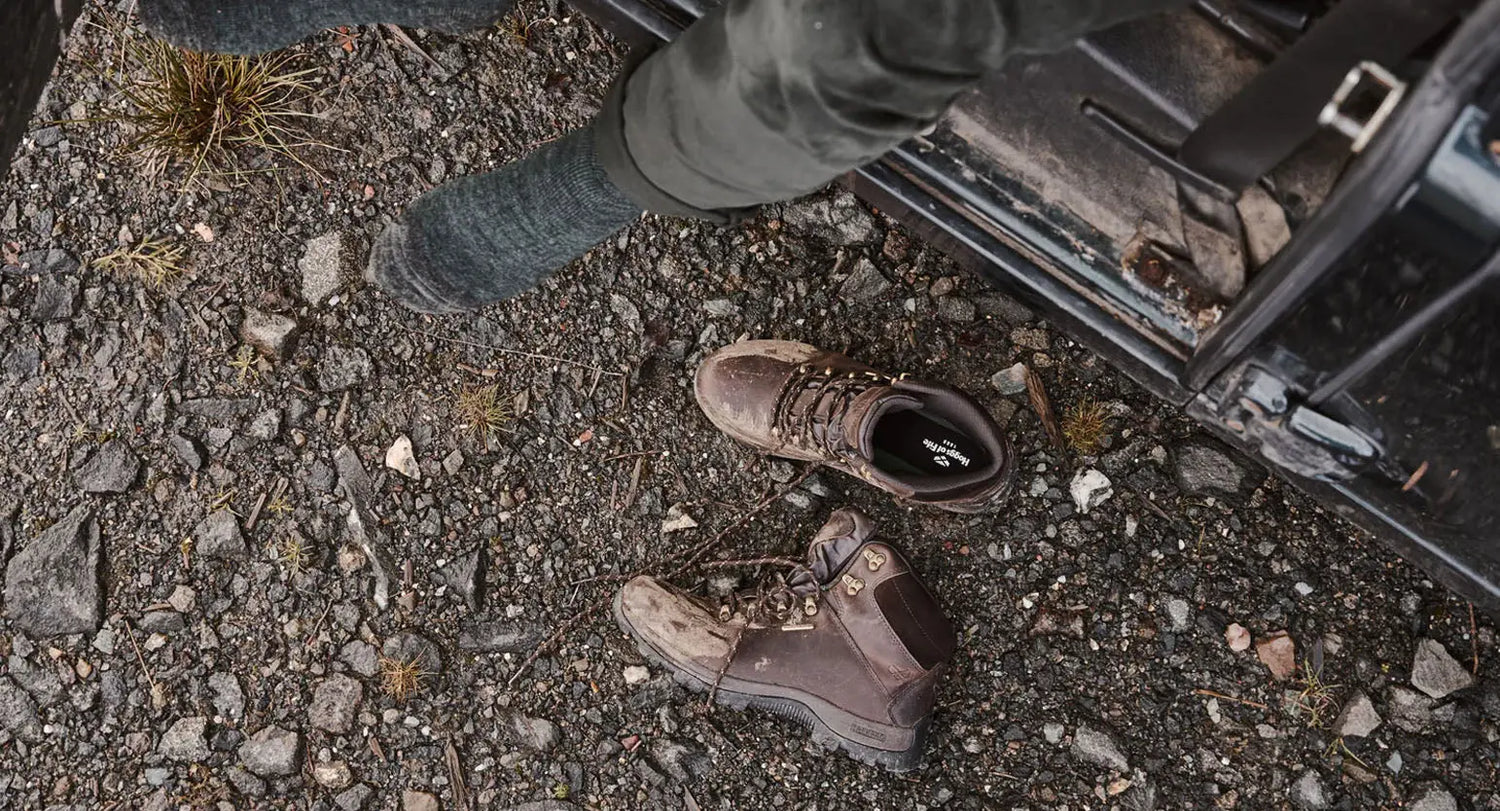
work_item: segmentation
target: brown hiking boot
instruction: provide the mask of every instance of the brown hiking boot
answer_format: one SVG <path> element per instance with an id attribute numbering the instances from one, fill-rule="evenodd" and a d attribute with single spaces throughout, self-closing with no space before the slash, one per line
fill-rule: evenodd
<path id="1" fill-rule="evenodd" d="M 945 385 L 884 374 L 842 355 L 791 341 L 754 340 L 723 347 L 702 361 L 695 375 L 696 398 L 703 411 L 718 428 L 737 440 L 777 456 L 822 462 L 906 499 L 965 514 L 997 510 L 1008 493 L 1013 470 L 1011 444 L 994 420 L 968 396 Z"/>
<path id="2" fill-rule="evenodd" d="M 862 512 L 847 507 L 834 513 L 812 542 L 807 561 L 765 586 L 733 596 L 717 607 L 649 576 L 631 579 L 614 598 L 614 614 L 620 627 L 635 638 L 643 655 L 672 671 L 677 681 L 696 691 L 710 691 L 710 700 L 737 709 L 755 706 L 809 726 L 815 741 L 842 749 L 860 761 L 895 771 L 914 770 L 921 758 L 937 685 L 957 645 L 952 626 L 902 554 L 889 544 L 872 540 L 874 526 Z"/>

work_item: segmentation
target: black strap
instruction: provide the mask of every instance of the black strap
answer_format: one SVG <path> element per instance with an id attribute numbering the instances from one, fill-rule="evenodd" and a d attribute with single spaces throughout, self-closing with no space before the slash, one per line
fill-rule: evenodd
<path id="1" fill-rule="evenodd" d="M 1463 0 L 1343 0 L 1235 96 L 1205 119 L 1185 140 L 1178 153 L 1184 166 L 1223 185 L 1238 194 L 1277 166 L 1319 130 L 1318 115 L 1350 69 L 1367 60 L 1389 66 L 1402 61 L 1451 21 L 1468 3 Z"/>

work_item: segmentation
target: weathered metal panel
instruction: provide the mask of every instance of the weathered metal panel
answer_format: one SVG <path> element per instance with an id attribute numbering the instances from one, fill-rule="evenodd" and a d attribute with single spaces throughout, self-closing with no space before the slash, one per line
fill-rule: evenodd
<path id="1" fill-rule="evenodd" d="M 0 0 L 0 176 L 8 170 L 11 158 L 57 59 L 62 34 L 77 16 L 81 0 Z"/>

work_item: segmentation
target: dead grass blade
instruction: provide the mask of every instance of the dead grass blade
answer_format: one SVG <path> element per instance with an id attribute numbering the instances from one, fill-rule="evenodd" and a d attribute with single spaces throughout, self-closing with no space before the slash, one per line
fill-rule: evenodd
<path id="1" fill-rule="evenodd" d="M 1064 438 L 1041 379 L 1035 371 L 1028 366 L 1025 370 L 1025 380 L 1029 401 L 1040 420 L 1052 445 L 1059 451 L 1064 448 Z"/>

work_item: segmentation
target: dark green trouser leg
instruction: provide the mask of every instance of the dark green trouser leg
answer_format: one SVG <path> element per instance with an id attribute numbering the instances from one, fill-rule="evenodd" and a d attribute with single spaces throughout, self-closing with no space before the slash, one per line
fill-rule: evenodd
<path id="1" fill-rule="evenodd" d="M 649 56 L 614 89 L 601 121 L 598 149 L 610 177 L 649 210 L 719 218 L 721 212 L 799 196 L 878 156 L 936 121 L 955 98 L 1014 54 L 1059 50 L 1086 33 L 1155 11 L 1187 5 L 1188 0 L 729 0 L 670 44 Z"/>

